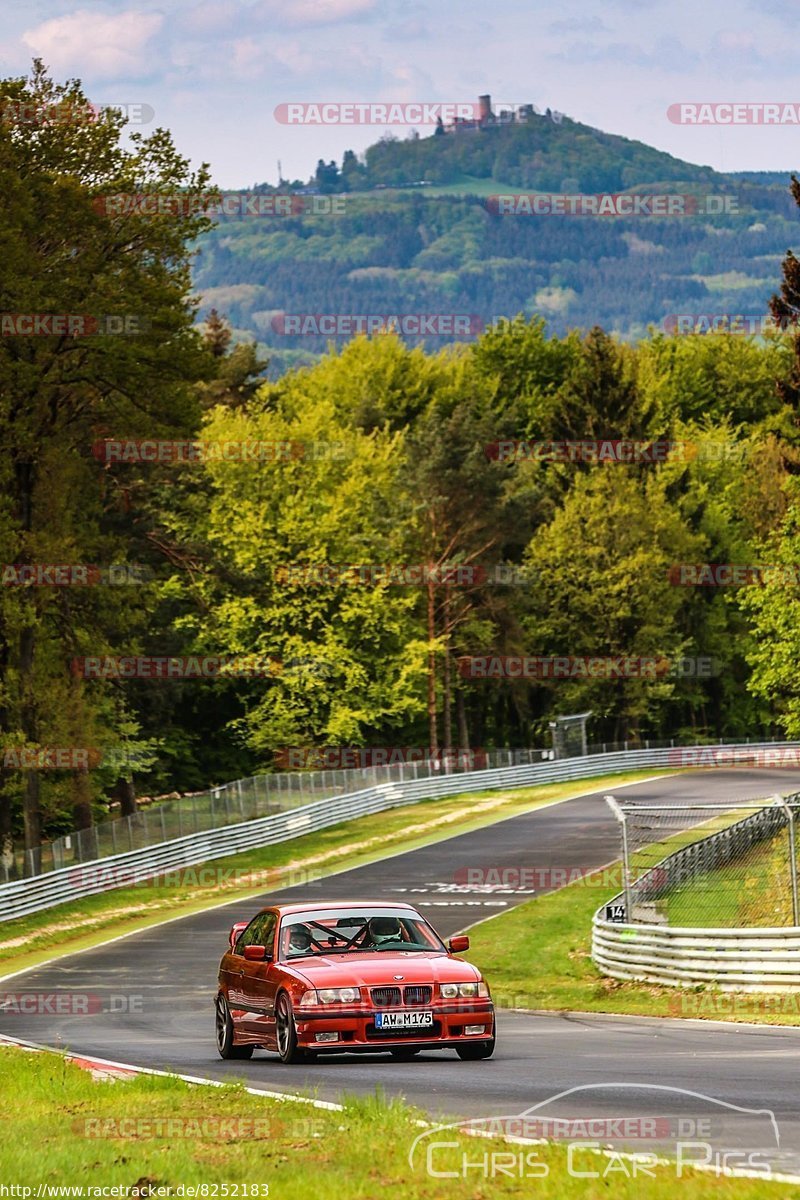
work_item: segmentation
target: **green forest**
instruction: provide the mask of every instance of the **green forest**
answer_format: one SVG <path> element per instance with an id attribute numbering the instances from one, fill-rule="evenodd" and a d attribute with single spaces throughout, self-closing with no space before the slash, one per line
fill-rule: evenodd
<path id="1" fill-rule="evenodd" d="M 800 190 L 780 196 L 775 232 L 752 233 L 780 331 L 754 339 L 732 334 L 676 335 L 653 329 L 631 344 L 595 319 L 565 331 L 531 307 L 492 323 L 474 340 L 442 347 L 408 344 L 391 332 L 355 338 L 273 378 L 262 347 L 236 336 L 244 322 L 232 302 L 207 314 L 209 261 L 225 262 L 236 287 L 249 286 L 239 255 L 257 265 L 259 238 L 287 238 L 269 284 L 289 307 L 354 312 L 339 282 L 348 245 L 351 275 L 366 259 L 382 258 L 357 284 L 385 307 L 383 287 L 412 257 L 428 305 L 449 288 L 451 310 L 471 278 L 473 305 L 493 307 L 515 271 L 520 294 L 532 295 L 535 228 L 508 221 L 495 236 L 478 204 L 452 198 L 391 197 L 392 239 L 365 211 L 313 239 L 286 224 L 271 234 L 217 226 L 196 210 L 133 217 L 98 211 L 98 196 L 148 192 L 205 197 L 212 185 L 204 169 L 193 172 L 164 130 L 123 141 L 120 121 L 0 128 L 2 312 L 139 317 L 133 333 L 105 319 L 92 336 L 2 336 L 0 349 L 3 586 L 0 592 L 0 728 L 4 752 L 0 789 L 0 842 L 55 836 L 142 796 L 193 790 L 279 765 L 287 747 L 341 746 L 518 747 L 546 745 L 553 716 L 592 709 L 591 741 L 800 735 L 800 564 L 798 260 L 765 252 L 779 235 L 787 244 Z M 538 678 L 476 677 L 463 664 L 484 657 L 582 660 L 623 657 L 661 664 L 654 672 Z M 599 274 L 582 280 L 586 306 L 610 291 L 621 306 L 630 298 L 587 223 L 573 221 L 563 235 L 549 230 L 549 263 L 565 273 L 574 237 Z M 191 659 L 199 655 L 225 660 L 214 678 L 140 677 L 107 666 L 121 659 Z M 85 104 L 78 83 L 55 84 L 39 66 L 29 79 L 0 82 L 0 99 Z M 667 450 L 624 461 L 537 454 L 535 447 L 622 442 Z M 52 747 L 91 747 L 92 768 L 35 769 L 21 753 Z M 693 221 L 648 225 L 669 259 L 693 254 Z M 742 234 L 717 235 L 709 273 L 743 272 Z M 739 586 L 725 586 L 721 573 L 681 571 L 701 563 L 752 567 Z M 478 270 L 464 264 L 483 235 L 500 239 Z M 652 256 L 642 255 L 636 278 L 653 292 Z M 616 222 L 596 237 L 625 241 Z M 314 301 L 291 294 L 290 274 Z M 326 237 L 340 248 L 326 259 Z"/>

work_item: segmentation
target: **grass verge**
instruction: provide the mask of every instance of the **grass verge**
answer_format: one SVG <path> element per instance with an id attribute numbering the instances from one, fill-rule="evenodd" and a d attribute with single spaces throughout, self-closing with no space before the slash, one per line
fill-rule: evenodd
<path id="1" fill-rule="evenodd" d="M 127 1195 L 183 1196 L 190 1186 L 206 1197 L 271 1196 L 278 1200 L 306 1200 L 313 1196 L 334 1195 L 340 1200 L 373 1200 L 376 1196 L 393 1194 L 407 1200 L 441 1200 L 491 1197 L 528 1199 L 535 1189 L 551 1199 L 607 1196 L 611 1187 L 620 1200 L 659 1197 L 676 1181 L 676 1165 L 651 1165 L 649 1178 L 623 1159 L 583 1151 L 575 1155 L 574 1168 L 598 1173 L 595 1181 L 569 1175 L 564 1145 L 504 1146 L 495 1142 L 490 1149 L 530 1156 L 527 1178 L 514 1178 L 506 1173 L 487 1176 L 473 1167 L 464 1178 L 463 1163 L 481 1161 L 490 1144 L 447 1132 L 449 1147 L 430 1156 L 435 1171 L 455 1173 L 455 1178 L 433 1177 L 426 1172 L 424 1142 L 409 1165 L 409 1150 L 420 1131 L 420 1115 L 398 1101 L 386 1102 L 379 1096 L 347 1101 L 342 1112 L 321 1110 L 300 1102 L 272 1100 L 247 1093 L 242 1086 L 192 1087 L 177 1079 L 145 1076 L 112 1083 L 95 1081 L 90 1074 L 56 1055 L 0 1048 L 0 1174 L 3 1184 L 33 1189 L 75 1187 L 74 1195 L 93 1196 L 92 1188 L 129 1188 Z M 682 1196 L 753 1200 L 765 1196 L 765 1181 L 724 1178 L 685 1170 L 680 1178 Z M 472 1064 L 453 1064 L 468 1077 Z"/>
<path id="2" fill-rule="evenodd" d="M 621 889 L 621 867 L 617 866 L 585 876 L 560 890 L 526 902 L 470 928 L 470 959 L 487 975 L 497 1007 L 667 1017 L 700 1018 L 754 1023 L 800 1025 L 800 993 L 766 994 L 732 993 L 709 987 L 675 989 L 647 983 L 631 983 L 602 976 L 591 960 L 591 920 L 597 908 Z"/>
<path id="3" fill-rule="evenodd" d="M 785 831 L 778 836 L 753 847 L 738 859 L 717 870 L 700 873 L 691 883 L 678 887 L 667 897 L 666 910 L 670 924 L 678 926 L 731 927 L 753 926 L 786 927 L 793 925 L 790 864 L 787 835 Z"/>
<path id="4" fill-rule="evenodd" d="M 32 967 L 46 960 L 92 946 L 110 937 L 132 932 L 173 918 L 314 879 L 464 833 L 556 801 L 671 772 L 650 770 L 515 790 L 462 795 L 400 807 L 337 825 L 322 831 L 172 873 L 167 879 L 146 880 L 139 884 L 107 891 L 26 917 L 0 924 L 0 976 Z"/>

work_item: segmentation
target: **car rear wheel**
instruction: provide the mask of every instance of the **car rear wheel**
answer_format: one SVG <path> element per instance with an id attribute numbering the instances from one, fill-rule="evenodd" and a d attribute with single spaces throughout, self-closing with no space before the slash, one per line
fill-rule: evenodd
<path id="1" fill-rule="evenodd" d="M 301 1061 L 306 1057 L 304 1049 L 298 1047 L 296 1027 L 289 997 L 285 992 L 281 992 L 278 997 L 276 1005 L 276 1037 L 278 1053 L 284 1063 L 291 1064 Z"/>
<path id="2" fill-rule="evenodd" d="M 414 1057 L 420 1053 L 420 1049 L 404 1048 L 397 1048 L 390 1051 L 391 1056 L 398 1061 L 411 1061 Z"/>
<path id="3" fill-rule="evenodd" d="M 494 1032 L 489 1040 L 473 1043 L 465 1044 L 456 1048 L 459 1059 L 466 1061 L 475 1061 L 490 1058 L 494 1052 L 495 1046 L 495 1039 Z"/>
<path id="4" fill-rule="evenodd" d="M 215 1020 L 217 1050 L 222 1059 L 248 1059 L 252 1057 L 254 1047 L 250 1045 L 239 1046 L 234 1044 L 234 1032 L 232 1019 L 227 1002 L 223 994 L 217 996 Z"/>

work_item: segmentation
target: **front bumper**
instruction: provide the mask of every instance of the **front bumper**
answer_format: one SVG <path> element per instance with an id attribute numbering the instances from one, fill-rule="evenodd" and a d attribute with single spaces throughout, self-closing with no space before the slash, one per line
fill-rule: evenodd
<path id="1" fill-rule="evenodd" d="M 373 1052 L 401 1047 L 410 1048 L 450 1048 L 469 1042 L 487 1041 L 494 1033 L 494 1007 L 491 1001 L 477 1001 L 468 1005 L 451 1005 L 443 1004 L 427 1006 L 425 1010 L 433 1012 L 433 1027 L 426 1029 L 415 1027 L 405 1029 L 379 1030 L 375 1025 L 376 1008 L 349 1009 L 345 1011 L 295 1009 L 295 1021 L 299 1046 L 318 1052 Z M 336 1041 L 317 1041 L 317 1034 L 335 1034 Z M 468 1027 L 479 1031 L 466 1033 Z"/>

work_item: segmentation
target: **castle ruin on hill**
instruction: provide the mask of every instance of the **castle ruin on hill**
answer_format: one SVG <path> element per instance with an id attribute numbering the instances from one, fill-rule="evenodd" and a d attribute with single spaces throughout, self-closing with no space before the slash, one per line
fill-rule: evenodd
<path id="1" fill-rule="evenodd" d="M 456 117 L 452 122 L 444 123 L 440 117 L 437 124 L 436 135 L 458 134 L 472 130 L 485 131 L 515 124 L 524 124 L 536 118 L 547 119 L 559 125 L 563 119 L 564 114 L 548 107 L 543 114 L 533 103 L 517 104 L 500 104 L 494 111 L 490 94 L 485 94 L 478 97 L 476 115 L 473 119 Z"/>

